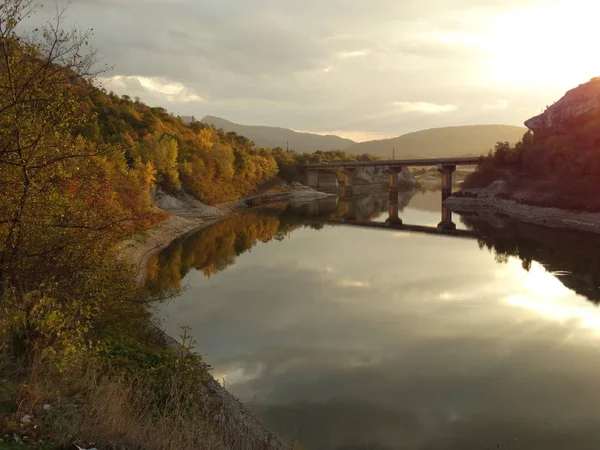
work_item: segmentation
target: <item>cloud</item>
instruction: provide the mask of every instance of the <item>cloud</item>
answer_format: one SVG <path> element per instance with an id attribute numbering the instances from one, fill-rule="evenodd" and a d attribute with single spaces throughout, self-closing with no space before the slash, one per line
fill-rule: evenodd
<path id="1" fill-rule="evenodd" d="M 118 75 L 111 78 L 100 78 L 99 80 L 102 86 L 109 90 L 113 90 L 120 94 L 127 94 L 131 96 L 132 93 L 140 96 L 155 95 L 161 96 L 168 101 L 177 103 L 200 102 L 204 100 L 190 89 L 185 86 L 181 83 L 167 80 L 159 77 L 131 76 L 124 76 Z"/>
<path id="2" fill-rule="evenodd" d="M 359 133 L 386 136 L 438 126 L 493 122 L 518 124 L 558 98 L 569 86 L 541 90 L 531 85 L 525 91 L 514 85 L 498 86 L 491 83 L 490 67 L 498 69 L 493 53 L 498 24 L 508 23 L 517 8 L 535 8 L 543 2 L 537 0 L 490 2 L 458 0 L 450 6 L 443 0 L 380 0 L 375 7 L 365 8 L 363 0 L 308 0 L 301 2 L 284 2 L 272 0 L 209 2 L 138 0 L 74 0 L 64 23 L 77 25 L 83 29 L 95 28 L 91 42 L 112 70 L 104 76 L 121 78 L 111 89 L 134 96 L 154 105 L 163 105 L 176 114 L 199 116 L 213 114 L 238 122 L 281 126 L 319 132 Z M 507 100 L 508 107 L 482 109 L 482 105 L 493 105 L 498 99 Z M 45 8 L 33 19 L 45 21 L 54 8 Z M 515 73 L 527 72 L 526 61 L 521 66 Z M 401 98 L 400 106 L 391 103 Z"/>
<path id="3" fill-rule="evenodd" d="M 498 100 L 492 103 L 485 104 L 482 109 L 485 111 L 487 111 L 499 109 L 506 109 L 510 106 L 507 100 Z"/>
<path id="4" fill-rule="evenodd" d="M 336 56 L 340 59 L 344 59 L 355 58 L 365 56 L 369 54 L 369 50 L 364 49 L 366 50 L 348 51 L 339 52 Z"/>
<path id="5" fill-rule="evenodd" d="M 325 131 L 321 130 L 316 131 L 314 130 L 295 130 L 299 132 L 304 132 L 317 134 L 322 135 L 336 135 L 345 138 L 350 139 L 356 142 L 363 142 L 367 141 L 385 139 L 395 137 L 395 135 L 391 133 L 383 133 L 364 131 L 333 130 L 329 130 Z"/>
<path id="6" fill-rule="evenodd" d="M 449 104 L 443 105 L 425 102 L 394 102 L 394 106 L 398 107 L 401 112 L 407 113 L 414 112 L 430 114 L 435 114 L 448 112 L 458 110 L 458 106 Z"/>
<path id="7" fill-rule="evenodd" d="M 340 286 L 344 287 L 363 288 L 367 288 L 371 286 L 369 282 L 354 280 L 341 280 L 339 283 Z"/>

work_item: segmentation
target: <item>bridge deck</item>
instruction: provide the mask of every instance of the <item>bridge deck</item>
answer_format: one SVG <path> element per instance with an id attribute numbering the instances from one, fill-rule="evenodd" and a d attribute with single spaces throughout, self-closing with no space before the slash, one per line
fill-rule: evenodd
<path id="1" fill-rule="evenodd" d="M 337 168 L 341 167 L 345 168 L 356 167 L 372 167 L 389 166 L 393 167 L 408 166 L 436 166 L 440 164 L 445 165 L 480 165 L 482 156 L 476 157 L 437 158 L 421 158 L 415 159 L 393 160 L 358 161 L 333 161 L 325 163 L 318 163 L 299 165 L 303 168 Z"/>

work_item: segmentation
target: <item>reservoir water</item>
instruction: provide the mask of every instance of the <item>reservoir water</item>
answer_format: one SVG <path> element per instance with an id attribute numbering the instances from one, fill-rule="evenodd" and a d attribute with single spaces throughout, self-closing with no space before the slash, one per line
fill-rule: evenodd
<path id="1" fill-rule="evenodd" d="M 462 236 L 434 232 L 441 219 L 440 192 L 400 193 L 399 216 L 404 224 L 422 225 L 424 233 L 384 224 L 389 215 L 388 193 L 355 199 L 351 204 L 335 197 L 301 206 L 275 205 L 238 214 L 177 240 L 149 263 L 149 287 L 158 290 L 184 289 L 181 296 L 161 306 L 158 312 L 168 333 L 179 336 L 181 326 L 189 326 L 204 360 L 213 367 L 213 375 L 253 410 L 266 426 L 286 440 L 298 442 L 302 449 L 600 449 L 600 311 L 595 303 L 600 297 L 600 240 L 593 236 L 514 223 L 505 217 L 489 215 L 452 218 Z M 380 228 L 351 226 L 355 223 L 379 222 Z"/>

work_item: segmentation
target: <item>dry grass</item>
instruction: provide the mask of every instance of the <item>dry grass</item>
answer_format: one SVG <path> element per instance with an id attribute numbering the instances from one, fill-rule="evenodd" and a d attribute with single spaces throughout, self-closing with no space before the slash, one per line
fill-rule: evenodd
<path id="1" fill-rule="evenodd" d="M 204 417 L 199 417 L 192 411 L 186 411 L 183 403 L 178 403 L 176 399 L 182 397 L 173 384 L 168 396 L 169 404 L 160 410 L 153 399 L 154 393 L 137 387 L 135 383 L 123 377 L 111 377 L 97 382 L 93 373 L 74 380 L 70 377 L 75 373 L 66 374 L 59 379 L 37 368 L 31 372 L 26 384 L 13 379 L 3 379 L 0 403 L 9 402 L 15 406 L 0 411 L 0 431 L 12 435 L 27 436 L 31 442 L 50 442 L 53 447 L 71 446 L 75 442 L 84 447 L 91 445 L 101 448 L 116 447 L 130 449 L 167 450 L 183 449 L 216 450 L 225 449 L 221 441 L 210 428 Z M 27 415 L 34 417 L 30 423 L 24 424 L 21 419 Z M 51 404 L 51 410 L 44 411 L 45 404 Z"/>
<path id="2" fill-rule="evenodd" d="M 196 417 L 179 404 L 172 404 L 168 412 L 157 410 L 151 399 L 152 393 L 137 390 L 131 381 L 116 378 L 101 383 L 93 388 L 86 399 L 86 404 L 76 423 L 70 423 L 70 432 L 74 424 L 77 431 L 76 436 L 84 436 L 93 442 L 129 448 L 142 448 L 152 450 L 199 449 L 225 449 L 219 439 L 209 428 L 203 417 Z M 169 398 L 176 399 L 180 393 L 175 391 L 170 393 Z"/>
<path id="3" fill-rule="evenodd" d="M 91 367 L 84 370 L 75 369 L 59 372 L 46 364 L 34 364 L 26 375 L 14 371 L 7 375 L 9 366 L 0 362 L 0 380 L 5 381 L 0 388 L 0 407 L 7 401 L 11 408 L 0 408 L 0 432 L 28 436 L 29 442 L 55 447 L 72 447 L 74 442 L 83 447 L 159 450 L 275 450 L 286 448 L 272 435 L 261 427 L 259 423 L 245 408 L 210 377 L 202 379 L 187 377 L 185 371 L 157 375 L 165 383 L 156 385 L 156 374 L 142 379 L 122 373 L 109 375 Z M 33 417 L 32 422 L 25 425 L 20 421 L 26 414 Z M 50 410 L 43 409 L 46 404 L 52 405 Z"/>

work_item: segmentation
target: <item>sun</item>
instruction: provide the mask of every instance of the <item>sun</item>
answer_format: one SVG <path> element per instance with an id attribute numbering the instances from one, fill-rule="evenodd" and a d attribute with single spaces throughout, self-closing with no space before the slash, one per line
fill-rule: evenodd
<path id="1" fill-rule="evenodd" d="M 547 4 L 511 12 L 494 20 L 491 27 L 481 43 L 490 57 L 488 67 L 491 80 L 494 84 L 549 86 L 557 87 L 574 86 L 600 75 L 600 60 L 597 56 L 597 47 L 600 40 L 600 27 L 596 24 L 600 13 L 600 2 L 588 0 L 571 0 Z"/>

